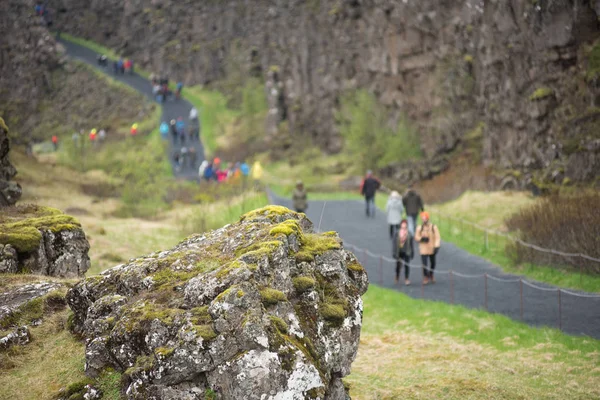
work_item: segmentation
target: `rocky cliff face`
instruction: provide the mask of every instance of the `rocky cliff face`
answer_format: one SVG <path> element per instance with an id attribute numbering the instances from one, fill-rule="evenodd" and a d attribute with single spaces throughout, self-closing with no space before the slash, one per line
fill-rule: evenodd
<path id="1" fill-rule="evenodd" d="M 392 121 L 406 115 L 420 128 L 422 148 L 430 159 L 449 152 L 466 139 L 475 140 L 484 162 L 506 169 L 519 169 L 526 172 L 545 170 L 552 174 L 543 178 L 559 181 L 566 176 L 572 180 L 589 181 L 598 167 L 597 91 L 596 84 L 600 49 L 591 45 L 600 35 L 597 16 L 600 5 L 584 0 L 435 1 L 357 0 L 326 0 L 304 1 L 261 0 L 248 3 L 234 1 L 182 3 L 168 0 L 91 1 L 59 0 L 60 8 L 65 12 L 56 22 L 65 30 L 117 48 L 134 57 L 146 68 L 185 78 L 188 83 L 210 82 L 224 77 L 227 63 L 236 60 L 249 72 L 262 74 L 267 83 L 271 107 L 270 122 L 275 123 L 285 116 L 290 130 L 296 134 L 307 134 L 331 151 L 338 151 L 343 143 L 336 132 L 334 116 L 340 94 L 346 89 L 367 88 L 390 110 Z"/>
<path id="2" fill-rule="evenodd" d="M 11 180 L 16 176 L 17 172 L 13 165 L 10 162 L 9 158 L 10 144 L 8 136 L 8 128 L 1 117 L 0 120 L 0 207 L 10 206 L 15 204 L 21 196 L 22 192 L 20 185 Z"/>
<path id="3" fill-rule="evenodd" d="M 346 399 L 346 391 L 340 378 L 348 375 L 358 347 L 362 317 L 361 295 L 367 290 L 367 275 L 353 255 L 343 249 L 341 241 L 335 233 L 312 234 L 312 223 L 302 214 L 297 214 L 283 207 L 271 206 L 244 215 L 240 222 L 203 235 L 192 236 L 171 250 L 155 253 L 113 268 L 79 283 L 66 296 L 74 314 L 74 329 L 86 337 L 86 373 L 93 378 L 109 367 L 123 373 L 123 391 L 129 399 Z"/>
<path id="4" fill-rule="evenodd" d="M 11 0 L 5 0 L 0 3 L 0 14 L 6 16 L 0 20 L 0 36 L 3 40 L 0 44 L 0 114 L 10 126 L 19 126 L 20 134 L 13 136 L 13 140 L 22 141 L 37 124 L 36 116 L 41 102 L 47 93 L 51 92 L 51 73 L 60 66 L 61 62 L 60 54 L 55 41 L 40 18 L 35 16 L 34 9 L 35 1 Z"/>
<path id="5" fill-rule="evenodd" d="M 71 278 L 83 276 L 90 266 L 90 260 L 88 255 L 89 244 L 79 223 L 72 217 L 52 208 L 26 204 L 13 207 L 3 208 L 0 217 L 0 273 L 27 273 Z"/>

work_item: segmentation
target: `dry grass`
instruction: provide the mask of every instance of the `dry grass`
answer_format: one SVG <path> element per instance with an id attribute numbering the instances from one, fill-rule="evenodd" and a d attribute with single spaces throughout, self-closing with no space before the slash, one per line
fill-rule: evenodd
<path id="1" fill-rule="evenodd" d="M 358 356 L 353 365 L 353 374 L 347 379 L 351 384 L 352 399 L 471 399 L 590 399 L 600 397 L 600 388 L 597 384 L 600 377 L 600 353 L 591 353 L 566 362 L 556 361 L 553 353 L 545 352 L 545 346 L 536 351 L 519 349 L 503 351 L 473 342 L 463 341 L 449 336 L 414 330 L 408 321 L 398 321 L 396 327 L 381 335 L 366 334 L 362 336 Z M 554 345 L 558 351 L 561 345 Z"/>
<path id="2" fill-rule="evenodd" d="M 569 253 L 582 253 L 593 257 L 600 258 L 600 194 L 596 193 L 574 196 L 556 196 L 544 199 L 536 204 L 521 210 L 507 219 L 507 224 L 510 229 L 518 232 L 524 241 L 543 247 Z M 600 273 L 600 263 L 588 261 L 581 258 L 567 258 L 532 250 L 516 244 L 509 249 L 511 254 L 516 262 L 528 262 L 546 265 L 568 265 L 577 269 L 581 268 L 585 271 L 596 274 Z"/>
<path id="3" fill-rule="evenodd" d="M 29 345 L 22 347 L 14 347 L 5 364 L 0 367 L 0 399 L 22 400 L 41 399 L 51 399 L 61 388 L 73 382 L 83 379 L 84 355 L 84 344 L 77 340 L 64 328 L 66 323 L 68 310 L 50 316 L 41 326 L 31 328 L 32 341 Z"/>
<path id="4" fill-rule="evenodd" d="M 467 191 L 458 198 L 449 202 L 433 206 L 431 210 L 440 212 L 450 217 L 462 219 L 473 222 L 488 228 L 499 230 L 506 230 L 505 219 L 525 207 L 530 206 L 536 203 L 536 199 L 526 192 L 510 192 L 506 191 L 490 192 L 485 192 Z"/>

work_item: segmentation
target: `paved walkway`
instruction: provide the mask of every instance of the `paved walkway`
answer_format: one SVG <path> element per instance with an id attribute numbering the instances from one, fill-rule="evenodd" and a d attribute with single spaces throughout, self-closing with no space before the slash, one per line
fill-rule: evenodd
<path id="1" fill-rule="evenodd" d="M 361 201 L 350 200 L 346 201 L 310 201 L 306 214 L 318 228 L 322 210 L 323 214 L 320 231 L 333 230 L 338 232 L 346 244 L 365 250 L 352 249 L 368 271 L 371 283 L 403 292 L 414 298 L 421 298 L 461 304 L 470 308 L 485 308 L 486 281 L 484 277 L 472 278 L 460 277 L 488 274 L 497 279 L 507 280 L 512 282 L 503 282 L 487 277 L 487 306 L 489 311 L 506 315 L 516 320 L 521 320 L 521 285 L 518 280 L 523 277 L 503 273 L 500 268 L 481 258 L 468 253 L 450 243 L 444 241 L 437 257 L 436 278 L 437 284 L 421 287 L 422 273 L 420 269 L 410 269 L 411 286 L 398 285 L 394 284 L 395 272 L 395 264 L 387 261 L 382 257 L 391 258 L 391 245 L 388 226 L 383 212 L 378 211 L 375 218 L 366 218 L 364 205 Z M 557 287 L 527 280 L 534 285 L 546 290 L 542 290 L 523 284 L 523 321 L 531 325 L 538 326 L 562 327 L 565 332 L 578 335 L 587 335 L 600 339 L 600 297 L 577 297 L 561 291 L 560 310 Z M 291 207 L 291 201 L 271 194 L 271 199 L 273 203 Z M 418 254 L 411 262 L 415 265 L 420 265 Z M 569 290 L 584 296 L 593 294 Z M 403 284 L 404 270 L 400 280 Z M 456 272 L 450 275 L 449 270 Z"/>
<path id="2" fill-rule="evenodd" d="M 112 71 L 112 62 L 110 59 L 107 68 L 102 67 L 97 64 L 97 53 L 83 46 L 61 39 L 59 41 L 66 49 L 69 56 L 90 65 L 117 80 L 124 83 L 153 100 L 154 100 L 151 83 L 143 77 L 137 74 L 133 74 L 115 75 Z M 198 167 L 204 159 L 204 148 L 201 141 L 196 139 L 186 142 L 185 146 L 189 147 L 192 146 L 196 149 L 197 157 L 195 165 L 187 165 L 183 168 L 179 170 L 175 168 L 172 156 L 175 151 L 180 151 L 182 146 L 180 142 L 174 143 L 171 135 L 169 134 L 170 151 L 169 151 L 171 164 L 175 176 L 188 179 L 196 179 L 198 176 Z M 162 104 L 163 111 L 162 116 L 162 120 L 167 122 L 178 117 L 183 117 L 186 123 L 186 127 L 190 127 L 190 122 L 187 117 L 193 105 L 184 99 L 175 100 L 171 97 L 168 101 Z"/>
<path id="3" fill-rule="evenodd" d="M 457 303 L 472 308 L 485 308 L 486 304 L 489 311 L 504 314 L 516 320 L 522 320 L 530 325 L 560 327 L 566 332 L 579 335 L 587 335 L 600 339 L 600 297 L 578 297 L 561 291 L 560 302 L 556 287 L 534 282 L 541 290 L 518 282 L 519 276 L 504 274 L 500 269 L 484 259 L 470 254 L 445 241 L 438 254 L 438 262 L 435 285 L 420 286 L 422 275 L 420 269 L 410 269 L 412 286 L 394 285 L 395 264 L 384 260 L 392 255 L 388 228 L 384 214 L 378 211 L 376 218 L 366 218 L 363 202 L 351 201 L 310 201 L 307 214 L 317 227 L 324 209 L 320 231 L 336 230 L 347 244 L 356 247 L 354 251 L 368 271 L 371 282 L 381 286 L 401 291 L 412 297 Z M 153 99 L 150 82 L 138 75 L 113 75 L 110 69 L 100 68 L 96 63 L 96 53 L 88 48 L 61 40 L 69 55 L 95 67 Z M 192 105 L 183 99 L 177 101 L 172 100 L 163 104 L 163 120 L 167 121 L 182 116 L 187 120 Z M 196 179 L 198 169 L 189 167 L 173 173 L 178 177 Z M 197 165 L 204 159 L 204 150 L 201 142 L 195 140 L 194 145 L 198 153 Z M 291 207 L 290 201 L 271 194 L 272 203 Z M 487 274 L 499 279 L 509 280 L 513 282 L 502 282 L 491 278 L 487 278 L 487 297 L 485 277 L 474 278 L 462 277 Z M 171 152 L 182 147 L 173 143 L 169 135 Z M 418 255 L 413 261 L 414 266 L 420 264 Z M 583 292 L 571 291 L 583 296 L 590 295 Z M 447 272 L 454 271 L 452 275 Z"/>

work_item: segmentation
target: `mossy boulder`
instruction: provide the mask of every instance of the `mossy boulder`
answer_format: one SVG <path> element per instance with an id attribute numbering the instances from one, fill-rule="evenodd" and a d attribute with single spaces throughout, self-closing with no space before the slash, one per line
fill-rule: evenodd
<path id="1" fill-rule="evenodd" d="M 216 398 L 341 398 L 345 395 L 341 378 L 348 374 L 358 346 L 362 316 L 361 295 L 366 291 L 368 283 L 366 274 L 353 254 L 344 250 L 342 242 L 335 233 L 315 234 L 307 217 L 282 207 L 265 207 L 242 216 L 239 222 L 205 234 L 192 236 L 170 250 L 153 253 L 80 282 L 67 294 L 68 302 L 74 312 L 72 329 L 86 337 L 86 373 L 92 378 L 111 368 L 124 374 L 122 391 L 131 399 L 154 398 L 160 399 L 193 397 L 197 393 L 213 393 Z"/>
<path id="2" fill-rule="evenodd" d="M 71 216 L 64 214 L 57 209 L 29 204 L 3 208 L 0 217 L 0 272 L 16 273 L 23 272 L 61 277 L 74 277 L 83 276 L 89 267 L 90 261 L 88 256 L 89 244 L 79 222 Z"/>

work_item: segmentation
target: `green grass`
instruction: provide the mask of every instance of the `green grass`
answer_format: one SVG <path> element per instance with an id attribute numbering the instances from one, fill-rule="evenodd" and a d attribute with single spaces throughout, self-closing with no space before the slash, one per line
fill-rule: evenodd
<path id="1" fill-rule="evenodd" d="M 502 351 L 515 348 L 532 349 L 542 343 L 559 344 L 563 346 L 560 355 L 566 359 L 573 356 L 567 353 L 574 350 L 586 353 L 600 350 L 600 341 L 587 337 L 571 336 L 553 328 L 535 328 L 501 315 L 481 310 L 472 310 L 459 305 L 452 305 L 442 302 L 415 299 L 391 289 L 387 289 L 371 284 L 367 293 L 363 296 L 364 304 L 364 325 L 363 332 L 369 334 L 382 334 L 401 321 L 405 320 L 415 329 L 422 332 L 429 331 L 436 334 L 442 334 L 484 345 L 488 345 Z M 510 343 L 506 342 L 507 337 L 511 338 Z"/>
<path id="2" fill-rule="evenodd" d="M 232 123 L 238 114 L 238 112 L 231 109 L 227 106 L 227 99 L 223 94 L 215 90 L 207 90 L 203 89 L 198 86 L 184 88 L 183 93 L 184 98 L 189 101 L 198 109 L 201 120 L 201 131 L 202 141 L 205 148 L 206 157 L 213 156 L 218 146 L 217 138 L 224 135 L 223 127 L 227 126 Z"/>
<path id="3" fill-rule="evenodd" d="M 600 341 L 588 338 L 568 336 L 555 329 L 533 328 L 502 316 L 438 302 L 416 300 L 395 291 L 371 285 L 364 297 L 363 326 L 358 356 L 352 367 L 352 374 L 344 379 L 350 384 L 352 399 L 393 399 L 398 398 L 421 399 L 439 398 L 448 399 L 511 399 L 546 398 L 553 399 L 574 398 L 578 399 L 597 398 L 600 394 L 597 383 L 600 378 Z"/>

